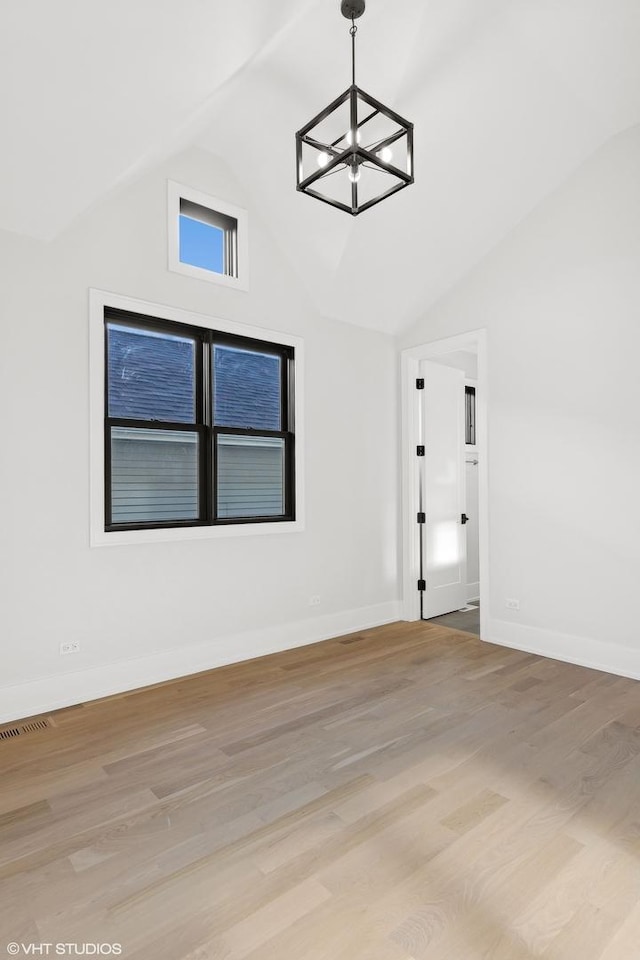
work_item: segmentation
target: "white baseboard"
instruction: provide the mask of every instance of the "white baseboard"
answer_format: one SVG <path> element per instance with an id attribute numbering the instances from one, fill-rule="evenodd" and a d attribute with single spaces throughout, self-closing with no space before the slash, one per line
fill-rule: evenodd
<path id="1" fill-rule="evenodd" d="M 571 663 L 625 677 L 640 680 L 640 650 L 612 643 L 606 643 L 596 639 L 575 636 L 501 620 L 491 619 L 489 623 L 489 633 L 484 639 L 496 644 Z"/>
<path id="2" fill-rule="evenodd" d="M 138 658 L 117 661 L 70 673 L 36 679 L 15 685 L 0 688 L 0 723 L 4 723 L 166 681 L 222 666 L 309 644 L 353 632 L 397 621 L 401 618 L 401 601 L 390 601 L 384 603 L 267 628 L 214 639 L 210 642 L 173 649 Z"/>

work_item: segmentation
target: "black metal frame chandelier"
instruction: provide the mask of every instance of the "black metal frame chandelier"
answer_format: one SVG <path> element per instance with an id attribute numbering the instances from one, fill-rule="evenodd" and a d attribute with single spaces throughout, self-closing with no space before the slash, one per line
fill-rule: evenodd
<path id="1" fill-rule="evenodd" d="M 341 0 L 341 11 L 344 17 L 351 20 L 352 80 L 350 87 L 296 133 L 297 190 L 355 216 L 414 182 L 413 163 L 413 124 L 369 95 L 355 84 L 355 43 L 357 28 L 355 22 L 365 11 L 365 0 Z"/>

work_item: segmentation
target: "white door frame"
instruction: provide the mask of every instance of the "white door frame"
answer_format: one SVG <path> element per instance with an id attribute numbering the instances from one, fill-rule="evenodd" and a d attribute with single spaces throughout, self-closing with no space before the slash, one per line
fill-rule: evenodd
<path id="1" fill-rule="evenodd" d="M 478 388 L 476 400 L 477 449 L 479 456 L 479 478 L 480 608 L 480 624 L 481 638 L 488 640 L 489 606 L 489 547 L 487 401 L 488 388 L 487 367 L 487 337 L 485 328 L 426 343 L 401 351 L 402 422 L 403 564 L 403 619 L 409 621 L 420 620 L 420 596 L 417 587 L 419 576 L 419 544 L 417 520 L 418 507 L 418 473 L 416 465 L 416 447 L 421 441 L 419 433 L 419 398 L 416 387 L 420 361 L 433 359 L 460 350 L 477 350 L 478 368 Z"/>

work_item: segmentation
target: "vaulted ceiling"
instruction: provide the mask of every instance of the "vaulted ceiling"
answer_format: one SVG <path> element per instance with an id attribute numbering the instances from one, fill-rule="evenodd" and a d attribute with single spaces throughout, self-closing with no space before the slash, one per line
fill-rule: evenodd
<path id="1" fill-rule="evenodd" d="M 0 228 L 49 240 L 109 191 L 183 147 L 194 143 L 219 156 L 230 166 L 321 313 L 393 333 L 423 312 L 608 138 L 640 121 L 640 5 L 637 0 L 369 0 L 359 25 L 357 79 L 362 88 L 415 122 L 415 184 L 355 219 L 295 192 L 294 132 L 346 87 L 350 78 L 348 22 L 339 14 L 339 0 L 66 0 L 27 0 L 3 8 L 0 35 L 0 112 L 4 142 L 0 156 Z"/>

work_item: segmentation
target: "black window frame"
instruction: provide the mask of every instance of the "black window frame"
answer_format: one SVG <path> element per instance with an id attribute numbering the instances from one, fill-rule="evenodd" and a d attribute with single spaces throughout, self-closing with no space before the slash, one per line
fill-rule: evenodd
<path id="1" fill-rule="evenodd" d="M 252 524 L 294 522 L 296 518 L 295 491 L 295 350 L 293 346 L 188 324 L 112 307 L 105 307 L 103 325 L 104 351 L 104 532 L 116 532 L 155 529 L 177 529 L 195 527 L 216 527 Z M 198 518 L 155 521 L 112 522 L 111 434 L 114 427 L 142 428 L 146 430 L 194 432 L 198 437 Z M 166 333 L 193 339 L 195 344 L 195 395 L 194 399 L 195 419 L 191 422 L 109 416 L 109 378 L 108 327 L 111 323 L 158 333 Z M 284 441 L 284 510 L 283 514 L 241 517 L 217 517 L 217 437 L 225 435 L 280 438 Z M 214 376 L 212 359 L 213 347 L 217 345 L 279 356 L 281 363 L 281 422 L 279 431 L 238 426 L 216 426 L 213 422 L 213 404 Z"/>

